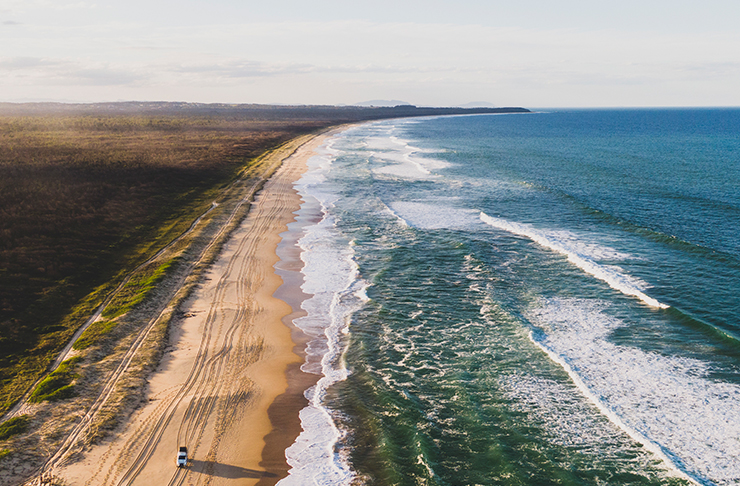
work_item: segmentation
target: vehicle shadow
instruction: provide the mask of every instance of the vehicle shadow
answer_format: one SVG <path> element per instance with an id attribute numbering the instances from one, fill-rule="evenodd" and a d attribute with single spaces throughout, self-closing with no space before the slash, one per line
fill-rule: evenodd
<path id="1" fill-rule="evenodd" d="M 248 478 L 273 478 L 278 476 L 273 473 L 245 468 L 238 466 L 220 463 L 213 461 L 205 461 L 194 459 L 190 459 L 189 464 L 191 472 L 200 473 L 218 477 L 233 479 Z"/>

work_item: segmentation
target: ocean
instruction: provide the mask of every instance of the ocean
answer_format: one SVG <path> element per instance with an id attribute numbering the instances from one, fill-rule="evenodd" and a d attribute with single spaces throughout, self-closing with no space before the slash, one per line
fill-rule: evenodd
<path id="1" fill-rule="evenodd" d="M 301 241 L 307 315 L 296 322 L 312 339 L 304 369 L 322 378 L 307 394 L 311 404 L 300 413 L 304 431 L 287 453 L 291 474 L 279 484 L 466 485 L 735 485 L 740 479 L 740 109 L 638 109 L 632 110 L 563 110 L 512 115 L 486 115 L 387 120 L 355 126 L 330 138 L 296 187 L 306 202 L 301 211 L 321 211 L 321 219 L 305 227 Z"/>

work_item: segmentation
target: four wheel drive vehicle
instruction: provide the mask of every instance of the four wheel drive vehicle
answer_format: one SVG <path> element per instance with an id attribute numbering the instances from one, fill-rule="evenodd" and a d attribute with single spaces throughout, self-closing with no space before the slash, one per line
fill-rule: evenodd
<path id="1" fill-rule="evenodd" d="M 185 447 L 179 447 L 179 452 L 178 450 L 177 456 L 176 463 L 178 467 L 183 467 L 187 465 L 187 459 L 188 461 L 187 452 L 187 448 Z"/>

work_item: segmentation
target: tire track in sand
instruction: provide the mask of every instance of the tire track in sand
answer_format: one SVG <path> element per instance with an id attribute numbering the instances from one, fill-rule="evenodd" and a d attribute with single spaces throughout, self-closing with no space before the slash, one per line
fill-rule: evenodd
<path id="1" fill-rule="evenodd" d="M 276 231 L 275 224 L 290 206 L 293 195 L 290 167 L 286 165 L 268 182 L 263 193 L 270 197 L 258 197 L 251 209 L 245 225 L 248 229 L 240 238 L 237 246 L 217 284 L 205 323 L 203 339 L 194 364 L 184 385 L 149 433 L 148 439 L 126 472 L 116 484 L 121 486 L 133 484 L 147 465 L 154 449 L 160 444 L 164 434 L 183 402 L 187 402 L 177 433 L 177 445 L 187 445 L 190 458 L 198 456 L 206 427 L 212 427 L 212 434 L 203 472 L 194 484 L 208 484 L 212 475 L 208 469 L 214 465 L 221 438 L 231 422 L 230 417 L 239 405 L 244 406 L 253 390 L 250 381 L 244 374 L 246 367 L 260 357 L 258 338 L 249 335 L 255 318 L 261 311 L 256 305 L 255 294 L 265 277 L 264 266 L 255 264 L 256 254 L 268 235 Z M 176 469 L 168 484 L 182 484 L 188 475 L 189 469 Z M 234 298 L 234 302 L 228 302 L 228 297 Z"/>
<path id="2" fill-rule="evenodd" d="M 108 449 L 101 457 L 95 473 L 85 482 L 86 486 L 99 484 L 110 485 L 152 484 L 150 470 L 158 464 L 155 456 L 163 450 L 168 452 L 170 469 L 169 484 L 183 484 L 189 477 L 188 484 L 210 484 L 223 437 L 229 430 L 234 419 L 250 407 L 259 393 L 245 371 L 264 355 L 265 349 L 261 336 L 254 332 L 254 321 L 262 316 L 264 309 L 258 305 L 255 295 L 273 268 L 258 263 L 260 252 L 271 238 L 285 230 L 287 222 L 285 215 L 295 208 L 295 193 L 292 182 L 302 173 L 299 165 L 285 163 L 270 180 L 252 205 L 246 220 L 234 235 L 239 237 L 228 244 L 235 247 L 225 262 L 224 269 L 213 289 L 213 295 L 202 325 L 202 334 L 191 367 L 180 388 L 167 394 L 162 394 L 152 413 L 138 424 L 123 445 L 115 451 Z M 188 445 L 192 468 L 176 468 L 173 463 L 177 445 Z M 109 468 L 101 478 L 106 464 Z"/>

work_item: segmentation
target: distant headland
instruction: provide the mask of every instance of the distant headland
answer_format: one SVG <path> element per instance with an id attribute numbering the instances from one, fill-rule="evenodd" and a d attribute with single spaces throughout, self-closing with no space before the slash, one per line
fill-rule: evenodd
<path id="1" fill-rule="evenodd" d="M 149 102 L 127 101 L 126 102 L 74 103 L 41 102 L 33 103 L 0 103 L 0 114 L 32 115 L 37 114 L 92 114 L 121 115 L 142 114 L 146 115 L 197 116 L 222 114 L 280 120 L 295 119 L 330 120 L 341 122 L 350 122 L 377 119 L 403 117 L 476 114 L 527 113 L 531 111 L 521 107 L 427 107 L 404 104 L 392 106 L 357 105 L 349 106 L 321 105 L 279 105 L 175 102 Z"/>

